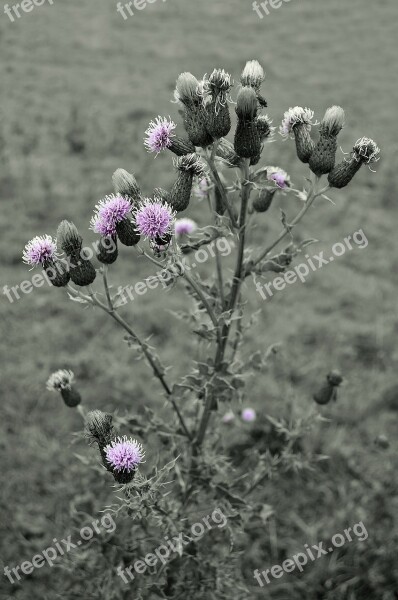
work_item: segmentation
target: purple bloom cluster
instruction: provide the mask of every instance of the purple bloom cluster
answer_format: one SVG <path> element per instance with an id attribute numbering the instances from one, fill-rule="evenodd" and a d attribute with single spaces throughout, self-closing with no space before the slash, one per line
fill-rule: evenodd
<path id="1" fill-rule="evenodd" d="M 288 174 L 282 168 L 269 166 L 267 168 L 267 176 L 268 180 L 273 182 L 281 189 L 285 189 L 290 186 L 290 178 Z"/>
<path id="2" fill-rule="evenodd" d="M 92 218 L 90 228 L 104 237 L 116 234 L 116 224 L 126 218 L 131 210 L 131 203 L 129 199 L 123 196 L 111 194 L 107 196 L 98 203 L 95 208 L 95 214 Z"/>
<path id="3" fill-rule="evenodd" d="M 180 218 L 182 219 L 177 219 L 175 223 L 175 231 L 176 235 L 188 235 L 194 232 L 197 228 L 197 224 L 192 219 L 188 218 Z"/>
<path id="4" fill-rule="evenodd" d="M 119 437 L 104 448 L 105 455 L 108 462 L 115 471 L 124 471 L 131 472 L 144 460 L 145 453 L 141 444 L 132 438 L 128 439 L 126 435 L 122 437 Z"/>
<path id="5" fill-rule="evenodd" d="M 45 261 L 55 258 L 57 246 L 55 239 L 48 235 L 37 236 L 28 242 L 25 247 L 22 257 L 24 262 L 29 265 L 34 266 L 43 265 Z"/>
<path id="6" fill-rule="evenodd" d="M 150 239 L 161 238 L 166 234 L 171 232 L 171 228 L 175 217 L 175 213 L 170 206 L 155 197 L 154 199 L 146 198 L 135 213 L 135 219 L 137 228 L 140 234 Z"/>
<path id="7" fill-rule="evenodd" d="M 170 147 L 172 138 L 174 134 L 171 132 L 176 128 L 176 124 L 169 118 L 169 120 L 164 117 L 158 116 L 155 121 L 151 121 L 147 130 L 146 131 L 147 138 L 144 140 L 144 144 L 149 151 L 159 153 L 165 149 Z"/>

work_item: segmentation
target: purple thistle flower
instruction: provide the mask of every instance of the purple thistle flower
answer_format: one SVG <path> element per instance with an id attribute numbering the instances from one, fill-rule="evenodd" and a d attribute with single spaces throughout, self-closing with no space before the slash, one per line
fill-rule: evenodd
<path id="1" fill-rule="evenodd" d="M 256 417 L 256 413 L 254 409 L 252 408 L 246 408 L 242 411 L 241 416 L 242 420 L 246 422 L 251 422 L 255 421 Z"/>
<path id="2" fill-rule="evenodd" d="M 148 238 L 163 238 L 166 234 L 171 233 L 171 228 L 176 214 L 170 206 L 160 200 L 156 196 L 153 200 L 149 198 L 144 199 L 140 206 L 135 213 L 135 219 L 137 228 L 140 234 Z"/>
<path id="3" fill-rule="evenodd" d="M 43 265 L 48 260 L 54 259 L 56 256 L 56 251 L 57 247 L 55 239 L 48 235 L 37 236 L 28 242 L 25 246 L 22 257 L 24 263 L 33 266 Z"/>
<path id="4" fill-rule="evenodd" d="M 90 224 L 91 229 L 103 236 L 110 236 L 116 234 L 116 224 L 124 219 L 131 212 L 131 203 L 129 199 L 123 196 L 111 194 L 99 201 L 95 208 L 95 214 L 92 218 Z"/>
<path id="5" fill-rule="evenodd" d="M 282 169 L 278 167 L 268 166 L 267 169 L 267 177 L 269 181 L 273 181 L 280 189 L 285 189 L 290 186 L 290 178 L 288 174 Z"/>
<path id="6" fill-rule="evenodd" d="M 115 471 L 125 471 L 130 472 L 134 470 L 143 460 L 145 453 L 141 444 L 132 438 L 128 439 L 126 435 L 122 437 L 118 437 L 104 448 L 105 455 L 108 462 Z"/>
<path id="7" fill-rule="evenodd" d="M 169 118 L 169 120 L 164 117 L 158 116 L 155 121 L 151 121 L 148 128 L 145 133 L 148 137 L 144 140 L 144 144 L 150 152 L 154 152 L 159 153 L 165 149 L 170 147 L 172 142 L 171 140 L 174 135 L 172 132 L 176 128 L 176 124 Z"/>
<path id="8" fill-rule="evenodd" d="M 180 218 L 182 219 L 177 219 L 175 223 L 175 231 L 176 235 L 188 235 L 192 233 L 197 229 L 197 225 L 196 222 L 191 219 L 187 218 Z"/>

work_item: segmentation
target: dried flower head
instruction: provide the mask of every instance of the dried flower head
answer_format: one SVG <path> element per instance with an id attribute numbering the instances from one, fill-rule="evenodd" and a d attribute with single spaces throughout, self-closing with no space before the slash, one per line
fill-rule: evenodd
<path id="1" fill-rule="evenodd" d="M 172 227 L 175 217 L 175 213 L 168 204 L 162 202 L 160 198 L 154 197 L 153 199 L 145 198 L 139 208 L 136 210 L 135 215 L 136 226 L 139 233 L 146 237 L 151 239 L 162 238 L 167 234 L 172 233 Z"/>
<path id="2" fill-rule="evenodd" d="M 353 148 L 353 155 L 356 160 L 364 163 L 368 164 L 376 162 L 380 160 L 380 149 L 375 142 L 371 138 L 363 137 L 358 139 Z"/>
<path id="3" fill-rule="evenodd" d="M 207 171 L 206 166 L 204 162 L 198 154 L 194 153 L 190 153 L 179 157 L 175 159 L 173 164 L 178 171 L 185 172 L 197 177 L 203 177 L 207 175 Z"/>
<path id="4" fill-rule="evenodd" d="M 322 134 L 334 137 L 337 136 L 343 127 L 345 122 L 345 114 L 343 109 L 339 106 L 335 105 L 327 109 L 323 118 L 320 126 L 320 130 Z"/>
<path id="5" fill-rule="evenodd" d="M 307 130 L 310 131 L 312 126 L 316 124 L 313 121 L 314 116 L 314 112 L 308 108 L 304 108 L 298 106 L 291 108 L 285 112 L 279 131 L 280 133 L 285 139 L 291 136 L 294 126 L 300 124 L 305 125 Z"/>
<path id="6" fill-rule="evenodd" d="M 99 201 L 95 208 L 95 214 L 92 218 L 90 224 L 91 229 L 103 236 L 111 236 L 116 234 L 116 225 L 128 216 L 131 210 L 131 201 L 126 197 L 112 194 Z"/>
<path id="7" fill-rule="evenodd" d="M 241 81 L 242 86 L 246 86 L 251 87 L 258 91 L 261 85 L 265 78 L 265 74 L 263 68 L 257 60 L 252 60 L 247 62 L 242 72 L 240 81 Z"/>
<path id="8" fill-rule="evenodd" d="M 22 257 L 24 262 L 32 267 L 45 264 L 48 261 L 54 260 L 56 257 L 57 244 L 55 239 L 48 235 L 37 236 L 27 243 L 24 249 Z"/>
<path id="9" fill-rule="evenodd" d="M 118 437 L 104 448 L 104 452 L 109 465 L 116 471 L 121 471 L 130 472 L 136 469 L 139 464 L 142 463 L 145 455 L 142 445 L 137 441 L 131 438 L 129 440 L 126 435 L 122 437 Z"/>
<path id="10" fill-rule="evenodd" d="M 242 420 L 246 422 L 251 422 L 255 421 L 256 417 L 256 413 L 254 409 L 249 407 L 244 409 L 243 408 L 241 415 Z"/>
<path id="11" fill-rule="evenodd" d="M 145 132 L 148 137 L 144 140 L 144 144 L 150 152 L 156 152 L 157 154 L 170 147 L 172 143 L 173 131 L 176 127 L 176 125 L 170 118 L 168 119 L 164 117 L 158 116 L 155 120 L 150 122 L 149 126 Z"/>
<path id="12" fill-rule="evenodd" d="M 197 228 L 197 226 L 196 222 L 189 218 L 180 218 L 182 219 L 177 219 L 175 223 L 175 234 L 178 235 L 188 235 L 194 232 Z"/>
<path id="13" fill-rule="evenodd" d="M 71 390 L 72 385 L 74 382 L 74 373 L 69 370 L 62 370 L 62 369 L 53 373 L 49 378 L 46 385 L 47 389 L 51 391 L 57 392 L 61 392 L 61 390 Z"/>
<path id="14" fill-rule="evenodd" d="M 275 183 L 279 188 L 284 189 L 290 186 L 290 176 L 282 169 L 278 167 L 272 166 L 267 166 L 267 179 Z"/>

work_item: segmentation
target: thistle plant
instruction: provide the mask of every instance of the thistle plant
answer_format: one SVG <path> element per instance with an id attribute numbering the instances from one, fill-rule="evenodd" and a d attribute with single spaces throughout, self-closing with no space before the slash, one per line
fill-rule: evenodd
<path id="1" fill-rule="evenodd" d="M 246 318 L 245 284 L 272 271 L 283 273 L 311 240 L 297 241 L 295 231 L 310 209 L 322 210 L 321 200 L 329 189 L 346 187 L 361 167 L 378 162 L 380 150 L 371 139 L 364 137 L 355 143 L 350 157 L 336 165 L 337 137 L 344 124 L 344 111 L 338 106 L 329 107 L 320 123 L 318 140 L 312 139 L 312 128 L 317 125 L 312 109 L 295 106 L 285 112 L 280 129 L 281 137 L 295 140 L 298 160 L 309 166 L 305 191 L 296 190 L 285 167 L 267 165 L 266 143 L 274 137 L 270 118 L 263 112 L 267 104 L 262 92 L 266 74 L 258 61 L 248 61 L 236 86 L 236 126 L 230 108 L 233 79 L 224 69 L 216 69 L 200 80 L 189 72 L 178 76 L 174 97 L 183 114 L 184 134 L 169 117 L 157 116 L 146 129 L 145 147 L 156 155 L 169 149 L 174 155 L 175 179 L 170 189 L 156 188 L 143 194 L 135 176 L 120 168 L 112 176 L 114 191 L 96 204 L 90 226 L 98 236 L 97 268 L 84 254 L 83 239 L 73 222 L 61 221 L 56 240 L 47 234 L 29 241 L 22 257 L 27 264 L 48 269 L 63 265 L 53 282 L 55 287 L 64 287 L 70 299 L 109 317 L 124 333 L 128 346 L 145 359 L 171 412 L 165 421 L 147 408 L 144 416 L 132 412 L 123 417 L 92 410 L 85 415 L 85 435 L 97 452 L 106 482 L 116 482 L 118 492 L 113 507 L 120 518 L 133 519 L 112 547 L 115 567 L 144 556 L 164 538 L 183 531 L 192 512 L 207 513 L 216 506 L 223 508 L 231 540 L 238 538 L 248 519 L 263 514 L 254 496 L 275 470 L 289 471 L 296 468 L 298 458 L 289 436 L 260 454 L 248 470 L 235 456 L 228 439 L 232 427 L 249 427 L 257 420 L 256 409 L 246 406 L 246 383 L 248 374 L 262 372 L 277 354 L 271 340 L 263 351 L 248 355 L 244 347 L 245 333 L 254 320 Z M 188 293 L 191 309 L 175 316 L 188 323 L 199 344 L 205 345 L 207 358 L 193 359 L 190 371 L 173 381 L 158 354 L 140 332 L 139 309 L 134 303 L 134 327 L 121 313 L 121 301 L 114 292 L 119 242 L 129 247 L 132 256 L 142 256 L 152 271 Z M 130 584 L 134 597 L 250 599 L 247 582 L 236 564 L 239 554 L 239 542 L 230 545 L 226 535 L 220 540 L 209 530 L 206 541 L 188 545 L 182 555 L 173 556 L 154 576 L 133 577 Z M 210 259 L 215 273 L 204 280 L 194 273 L 188 260 L 194 251 L 207 247 L 224 237 L 234 249 L 232 277 L 222 260 L 216 243 Z M 285 194 L 298 209 L 294 215 L 281 212 L 281 232 L 261 248 L 250 248 L 252 224 L 260 225 L 276 215 L 280 196 Z M 49 377 L 49 387 L 60 392 L 68 406 L 77 405 L 80 397 L 74 389 L 70 372 L 63 370 Z M 342 376 L 331 370 L 322 388 L 314 394 L 315 406 L 335 401 Z M 293 421 L 292 428 L 302 435 L 318 422 L 317 411 Z M 200 226 L 189 215 L 189 209 L 199 202 L 198 194 L 203 203 L 204 225 Z M 125 582 L 116 577 L 109 598 L 120 598 Z M 301 451 L 300 463 L 310 466 L 317 458 Z M 286 433 L 286 426 L 272 420 L 272 426 Z M 225 137 L 234 128 L 231 141 Z"/>

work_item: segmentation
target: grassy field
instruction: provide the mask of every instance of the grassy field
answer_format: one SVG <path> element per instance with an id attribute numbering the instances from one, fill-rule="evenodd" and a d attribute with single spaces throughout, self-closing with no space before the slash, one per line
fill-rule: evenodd
<path id="1" fill-rule="evenodd" d="M 285 581 L 265 590 L 253 585 L 253 597 L 291 599 L 392 600 L 397 597 L 398 567 L 395 562 L 398 546 L 396 469 L 398 412 L 396 287 L 398 282 L 396 96 L 396 0 L 328 0 L 291 0 L 261 19 L 253 12 L 250 0 L 158 0 L 124 22 L 113 0 L 54 0 L 12 22 L 0 13 L 2 103 L 0 117 L 0 172 L 2 285 L 14 286 L 30 276 L 20 259 L 25 242 L 40 233 L 54 233 L 60 219 L 73 219 L 90 244 L 96 237 L 86 229 L 95 203 L 112 190 L 111 175 L 118 166 L 134 172 L 147 196 L 156 186 L 169 187 L 174 177 L 170 155 L 148 156 L 142 142 L 147 123 L 160 113 L 178 119 L 176 105 L 170 103 L 177 75 L 187 69 L 199 77 L 221 66 L 238 78 L 246 59 L 258 58 L 268 74 L 263 88 L 275 126 L 290 105 L 311 106 L 320 118 L 327 107 L 338 103 L 346 109 L 347 124 L 339 141 L 346 152 L 362 134 L 375 139 L 383 152 L 376 174 L 362 168 L 353 185 L 332 195 L 335 205 L 320 201 L 301 227 L 301 236 L 319 238 L 319 251 L 362 228 L 370 244 L 364 250 L 355 249 L 313 275 L 304 285 L 297 284 L 264 302 L 248 281 L 246 291 L 250 309 L 261 308 L 260 323 L 249 331 L 246 347 L 250 352 L 280 341 L 283 347 L 275 367 L 251 380 L 246 404 L 255 407 L 260 416 L 287 414 L 295 405 L 310 408 L 312 393 L 330 369 L 339 368 L 346 378 L 338 403 L 321 410 L 330 420 L 308 443 L 331 459 L 313 476 L 290 478 L 261 491 L 260 500 L 278 507 L 275 527 L 288 548 L 327 537 L 362 518 L 370 535 L 360 552 L 353 544 L 335 565 L 326 557 L 314 564 L 300 581 Z M 1 539 L 3 563 L 14 567 L 71 530 L 70 514 L 82 507 L 92 514 L 111 501 L 111 487 L 93 483 L 73 454 L 78 451 L 72 433 L 81 428 L 81 418 L 44 389 L 49 373 L 59 368 L 72 368 L 80 383 L 85 407 L 122 412 L 132 407 L 140 412 L 144 405 L 160 407 L 158 384 L 143 363 L 134 362 L 112 322 L 69 301 L 61 291 L 45 286 L 11 303 L 1 294 L 2 449 Z M 183 374 L 194 351 L 189 332 L 171 319 L 167 310 L 183 308 L 186 299 L 179 287 L 169 294 L 152 291 L 125 309 L 144 335 L 151 335 L 174 376 Z M 4 598 L 87 598 L 74 573 L 45 568 L 11 587 L 1 575 Z M 302 187 L 305 171 L 295 158 L 293 145 L 278 139 L 268 147 L 264 161 L 288 170 L 296 187 Z M 125 249 L 112 277 L 114 285 L 133 283 L 148 275 L 142 261 Z M 257 245 L 279 228 L 277 206 L 265 217 L 259 216 L 252 242 Z M 265 539 L 254 541 L 242 564 L 250 581 L 252 568 L 266 568 L 256 559 Z M 337 597 L 332 590 L 341 577 L 358 579 Z M 381 452 L 372 442 L 379 433 L 390 438 L 390 448 Z M 202 206 L 193 202 L 188 213 L 201 222 Z M 284 198 L 282 206 L 290 214 L 292 201 Z"/>

